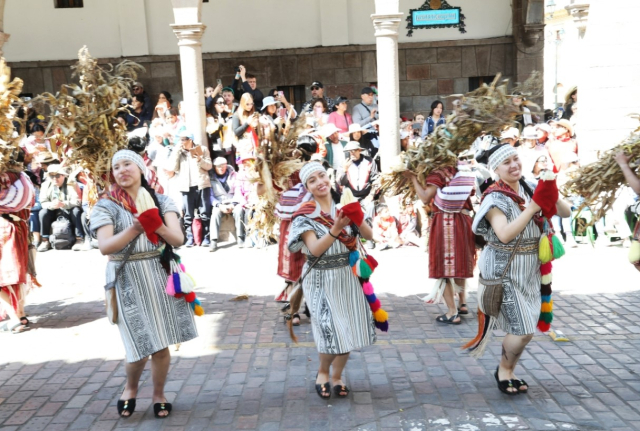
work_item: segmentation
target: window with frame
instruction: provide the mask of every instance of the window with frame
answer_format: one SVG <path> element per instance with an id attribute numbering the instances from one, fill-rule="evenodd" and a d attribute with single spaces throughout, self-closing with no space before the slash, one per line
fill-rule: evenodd
<path id="1" fill-rule="evenodd" d="M 82 8 L 83 6 L 83 0 L 54 0 L 54 4 L 55 8 Z"/>
<path id="2" fill-rule="evenodd" d="M 297 112 L 300 113 L 302 108 L 302 105 L 306 102 L 305 97 L 306 97 L 305 90 L 305 85 L 295 85 L 293 86 L 278 86 L 276 90 L 281 91 L 285 94 L 284 95 L 291 105 L 293 105 Z"/>

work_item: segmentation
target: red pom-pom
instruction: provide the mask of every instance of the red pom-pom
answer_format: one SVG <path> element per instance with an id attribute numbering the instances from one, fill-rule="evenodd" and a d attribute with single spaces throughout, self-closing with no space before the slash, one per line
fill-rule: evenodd
<path id="1" fill-rule="evenodd" d="M 376 301 L 370 304 L 371 311 L 375 313 L 377 311 L 381 308 L 381 303 L 379 299 L 376 299 Z"/>
<path id="2" fill-rule="evenodd" d="M 186 302 L 191 303 L 196 299 L 196 295 L 195 292 L 192 291 L 184 296 Z"/>
<path id="3" fill-rule="evenodd" d="M 378 263 L 374 257 L 370 255 L 366 256 L 365 260 L 369 265 L 373 272 L 378 265 Z"/>
<path id="4" fill-rule="evenodd" d="M 176 293 L 175 296 L 177 298 L 182 298 L 186 295 L 182 293 Z"/>
<path id="5" fill-rule="evenodd" d="M 548 332 L 550 329 L 550 323 L 547 323 L 543 321 L 539 321 L 537 325 L 539 331 L 544 332 Z"/>
<path id="6" fill-rule="evenodd" d="M 159 240 L 158 235 L 154 232 L 161 227 L 163 223 L 158 208 L 151 208 L 138 216 L 138 220 L 142 225 L 144 229 L 145 233 L 149 240 L 151 242 L 155 245 L 157 245 Z"/>
<path id="7" fill-rule="evenodd" d="M 359 202 L 352 202 L 342 207 L 341 212 L 347 217 L 357 226 L 361 226 L 364 220 L 364 214 L 361 207 Z"/>
<path id="8" fill-rule="evenodd" d="M 551 273 L 552 271 L 552 262 L 547 262 L 549 263 L 542 264 L 540 267 L 541 275 L 546 275 Z"/>

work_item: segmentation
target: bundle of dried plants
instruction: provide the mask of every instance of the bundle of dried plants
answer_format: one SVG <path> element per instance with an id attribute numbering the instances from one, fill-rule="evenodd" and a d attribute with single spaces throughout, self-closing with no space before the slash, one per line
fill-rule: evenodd
<path id="1" fill-rule="evenodd" d="M 14 136 L 14 126 L 13 121 L 17 120 L 16 115 L 17 105 L 21 103 L 19 96 L 22 91 L 23 81 L 18 78 L 11 79 L 11 74 L 10 69 L 6 64 L 4 58 L 0 58 L 0 174 L 7 172 L 19 172 L 23 170 L 23 164 L 18 159 L 20 136 Z"/>

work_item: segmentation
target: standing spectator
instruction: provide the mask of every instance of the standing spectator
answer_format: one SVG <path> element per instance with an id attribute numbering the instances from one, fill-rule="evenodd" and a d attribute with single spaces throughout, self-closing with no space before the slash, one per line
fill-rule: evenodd
<path id="1" fill-rule="evenodd" d="M 504 130 L 501 134 L 500 139 L 500 143 L 507 143 L 513 147 L 518 147 L 519 145 L 520 133 L 518 129 L 519 128 L 511 127 Z"/>
<path id="2" fill-rule="evenodd" d="M 344 148 L 347 144 L 347 141 L 341 140 L 339 134 L 340 130 L 333 124 L 329 123 L 321 129 L 321 134 L 326 137 L 326 143 L 325 145 L 327 153 L 325 159 L 334 170 L 338 178 L 344 170 L 345 158 Z"/>
<path id="3" fill-rule="evenodd" d="M 361 103 L 354 106 L 352 112 L 353 122 L 357 123 L 362 126 L 364 126 L 378 119 L 378 106 L 374 102 L 374 93 L 373 89 L 369 87 L 366 87 L 361 90 Z"/>
<path id="4" fill-rule="evenodd" d="M 232 129 L 238 141 L 236 147 L 237 151 L 241 156 L 246 155 L 252 155 L 256 146 L 258 145 L 257 138 L 257 132 L 259 124 L 259 114 L 256 110 L 251 94 L 245 93 L 241 97 L 239 106 L 232 119 Z"/>
<path id="5" fill-rule="evenodd" d="M 186 246 L 191 248 L 194 244 L 192 225 L 196 209 L 198 210 L 204 231 L 202 246 L 208 246 L 210 241 L 209 228 L 209 221 L 211 214 L 210 190 L 211 184 L 208 171 L 212 168 L 209 152 L 206 146 L 195 146 L 193 141 L 194 137 L 192 133 L 184 129 L 180 134 L 180 143 L 173 149 L 172 158 L 173 170 L 178 178 L 178 187 L 182 195 L 182 204 L 184 215 L 184 225 L 186 233 Z"/>
<path id="6" fill-rule="evenodd" d="M 81 201 L 74 187 L 68 184 L 68 171 L 60 165 L 54 164 L 49 166 L 47 172 L 48 178 L 42 185 L 40 192 L 40 201 L 42 208 L 39 213 L 41 232 L 41 243 L 37 251 L 42 252 L 49 251 L 52 247 L 49 240 L 51 232 L 51 225 L 59 217 L 63 217 L 69 221 L 71 228 L 75 233 L 76 240 L 74 247 L 81 247 L 83 242 L 84 234 L 81 221 Z"/>
<path id="7" fill-rule="evenodd" d="M 554 166 L 554 172 L 558 173 L 564 168 L 571 153 L 578 154 L 578 143 L 572 138 L 573 134 L 573 128 L 569 120 L 563 119 L 556 123 L 556 127 L 553 137 L 547 146 L 547 148 Z"/>
<path id="8" fill-rule="evenodd" d="M 312 107 L 311 115 L 312 115 L 317 127 L 322 127 L 329 123 L 329 114 L 327 102 L 324 98 L 318 98 L 313 100 L 311 105 Z"/>
<path id="9" fill-rule="evenodd" d="M 278 105 L 278 109 L 279 115 L 286 119 L 286 116 L 289 115 L 292 122 L 298 116 L 297 112 L 287 99 L 283 91 L 278 91 L 277 88 L 271 90 L 268 95 L 274 98 Z M 263 103 L 263 109 L 264 107 L 264 101 Z"/>
<path id="10" fill-rule="evenodd" d="M 235 166 L 235 148 L 232 142 L 226 142 L 225 128 L 231 127 L 231 115 L 227 112 L 224 97 L 219 95 L 213 98 L 212 109 L 207 119 L 206 131 L 208 135 L 209 148 L 211 153 L 212 161 L 219 157 L 224 157 L 230 165 Z"/>
<path id="11" fill-rule="evenodd" d="M 255 75 L 249 74 L 246 73 L 246 68 L 242 65 L 240 65 L 236 73 L 234 82 L 232 88 L 237 88 L 241 79 L 242 83 L 238 96 L 241 98 L 244 94 L 249 94 L 252 96 L 255 106 L 256 110 L 260 110 L 262 108 L 262 104 L 264 96 L 262 92 L 257 88 L 257 80 Z"/>
<path id="12" fill-rule="evenodd" d="M 335 111 L 330 114 L 329 117 L 328 122 L 333 124 L 344 134 L 348 133 L 349 127 L 353 122 L 351 115 L 347 112 L 349 100 L 345 97 L 341 96 L 336 99 L 335 104 Z"/>
<path id="13" fill-rule="evenodd" d="M 210 229 L 211 235 L 210 252 L 217 252 L 220 227 L 222 221 L 222 217 L 226 214 L 231 214 L 235 222 L 235 230 L 237 244 L 239 248 L 244 248 L 244 200 L 242 196 L 242 191 L 239 191 L 239 184 L 236 173 L 232 167 L 228 166 L 226 159 L 220 157 L 214 160 L 214 169 L 210 172 L 212 212 Z"/>
<path id="14" fill-rule="evenodd" d="M 354 141 L 359 143 L 361 147 L 365 152 L 365 155 L 369 156 L 373 158 L 377 153 L 378 149 L 374 146 L 369 136 L 368 130 L 364 129 L 357 122 L 349 126 L 349 142 Z"/>
<path id="15" fill-rule="evenodd" d="M 412 120 L 416 123 L 424 124 L 425 120 L 425 116 L 421 113 L 415 113 L 414 116 L 414 120 Z"/>
<path id="16" fill-rule="evenodd" d="M 339 182 L 341 186 L 350 188 L 354 196 L 360 203 L 365 213 L 365 219 L 372 220 L 374 215 L 375 209 L 374 199 L 375 191 L 372 186 L 378 175 L 377 166 L 370 157 L 362 155 L 362 149 L 358 142 L 350 142 L 344 147 L 344 151 L 349 151 L 349 159 L 345 162 L 344 171 L 339 177 Z"/>
<path id="17" fill-rule="evenodd" d="M 512 98 L 512 104 L 519 109 L 521 113 L 516 117 L 516 121 L 521 124 L 522 128 L 533 124 L 534 123 L 532 115 L 530 109 L 525 106 L 526 100 L 520 92 L 515 92 Z"/>
<path id="18" fill-rule="evenodd" d="M 538 144 L 538 139 L 540 136 L 540 132 L 533 126 L 528 126 L 523 130 L 522 139 L 522 143 L 518 148 L 518 153 L 522 163 L 523 169 L 522 174 L 524 178 L 534 182 L 536 176 L 534 170 L 539 160 L 543 157 L 548 158 L 548 152 L 543 145 Z"/>
<path id="19" fill-rule="evenodd" d="M 147 116 L 147 110 L 145 106 L 145 100 L 142 95 L 134 95 L 132 99 L 132 103 L 127 110 L 127 114 L 125 117 L 127 131 L 132 131 L 139 128 L 147 126 L 151 121 L 151 115 Z"/>
<path id="20" fill-rule="evenodd" d="M 132 86 L 132 90 L 133 96 L 140 96 L 144 106 L 144 111 L 141 115 L 145 118 L 147 118 L 150 120 L 153 116 L 152 101 L 150 95 L 145 91 L 142 83 L 138 82 L 134 82 Z"/>
<path id="21" fill-rule="evenodd" d="M 268 96 L 263 99 L 263 103 L 261 121 L 268 125 L 273 131 L 276 139 L 278 139 L 280 134 L 285 128 L 285 123 L 286 119 L 279 115 L 277 103 L 275 99 L 271 96 Z"/>
<path id="22" fill-rule="evenodd" d="M 235 93 L 232 87 L 225 87 L 222 91 L 222 96 L 225 102 L 225 110 L 228 115 L 233 115 L 237 109 L 238 103 L 235 102 Z"/>
<path id="23" fill-rule="evenodd" d="M 423 140 L 436 129 L 436 127 L 440 125 L 445 124 L 446 120 L 442 115 L 443 111 L 443 102 L 436 100 L 431 104 L 431 110 L 427 119 L 424 121 L 421 136 Z"/>
<path id="24" fill-rule="evenodd" d="M 302 112 L 311 113 L 316 99 L 324 99 L 326 103 L 327 108 L 327 112 L 332 112 L 334 108 L 335 104 L 334 99 L 324 96 L 324 91 L 323 84 L 318 81 L 314 81 L 310 87 L 312 98 L 304 104 L 302 108 Z"/>
<path id="25" fill-rule="evenodd" d="M 571 120 L 574 113 L 573 108 L 572 110 L 574 104 L 577 104 L 578 96 L 578 89 L 576 85 L 570 89 L 566 94 L 565 99 L 565 103 L 563 107 L 563 112 L 562 119 Z"/>
<path id="26" fill-rule="evenodd" d="M 153 114 L 152 119 L 159 118 L 165 118 L 166 112 L 170 110 L 172 106 L 173 101 L 170 93 L 166 91 L 162 91 L 158 96 L 158 99 Z"/>
<path id="27" fill-rule="evenodd" d="M 183 123 L 180 119 L 180 115 L 177 108 L 172 108 L 164 112 L 166 113 L 164 114 L 165 124 L 165 138 L 169 139 L 173 144 L 179 143 L 180 138 L 179 133 L 184 128 Z"/>
<path id="28" fill-rule="evenodd" d="M 540 123 L 535 126 L 536 128 L 539 132 L 539 136 L 538 143 L 541 145 L 546 146 L 550 138 L 552 133 L 551 128 L 548 124 L 544 123 Z"/>
<path id="29" fill-rule="evenodd" d="M 205 88 L 205 108 L 207 112 L 211 112 L 213 102 L 216 96 L 220 95 L 223 89 L 222 84 L 218 83 L 216 87 L 209 86 Z"/>

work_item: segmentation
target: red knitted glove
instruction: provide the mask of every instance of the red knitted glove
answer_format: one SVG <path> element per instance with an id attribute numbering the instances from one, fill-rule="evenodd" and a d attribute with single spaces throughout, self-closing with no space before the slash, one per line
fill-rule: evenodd
<path id="1" fill-rule="evenodd" d="M 559 193 L 555 178 L 552 180 L 544 180 L 540 179 L 532 197 L 533 201 L 541 207 L 543 215 L 548 219 L 551 219 L 557 212 L 556 204 L 559 198 Z"/>
<path id="2" fill-rule="evenodd" d="M 364 220 L 364 214 L 362 210 L 361 206 L 359 202 L 352 202 L 344 206 L 343 206 L 341 210 L 345 216 L 349 218 L 357 227 L 361 226 Z"/>
<path id="3" fill-rule="evenodd" d="M 142 225 L 144 229 L 146 235 L 151 242 L 155 245 L 157 245 L 159 240 L 158 235 L 154 232 L 162 226 L 163 222 L 159 212 L 158 208 L 151 208 L 138 216 L 138 220 Z"/>

